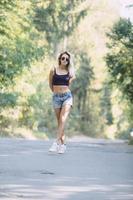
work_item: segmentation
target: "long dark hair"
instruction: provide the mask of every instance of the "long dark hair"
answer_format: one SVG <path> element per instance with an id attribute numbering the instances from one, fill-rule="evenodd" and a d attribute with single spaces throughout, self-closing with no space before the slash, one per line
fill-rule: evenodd
<path id="1" fill-rule="evenodd" d="M 70 57 L 71 57 L 69 53 L 66 51 L 65 51 L 61 53 L 58 58 L 58 62 L 59 66 L 61 63 L 61 59 L 64 54 L 68 55 L 69 59 L 69 60 L 66 66 L 68 69 L 68 67 L 70 63 Z"/>

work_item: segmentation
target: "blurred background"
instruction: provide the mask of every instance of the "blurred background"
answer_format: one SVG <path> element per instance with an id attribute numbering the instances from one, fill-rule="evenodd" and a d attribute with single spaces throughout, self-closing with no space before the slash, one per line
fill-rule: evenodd
<path id="1" fill-rule="evenodd" d="M 76 78 L 70 87 L 74 97 L 74 105 L 66 125 L 66 135 L 69 137 L 77 135 L 84 135 L 97 138 L 108 138 L 113 139 L 117 138 L 124 139 L 129 139 L 131 131 L 133 127 L 133 0 L 49 0 L 1 0 L 0 3 L 0 96 L 0 137 L 13 137 L 34 138 L 49 139 L 56 135 L 55 130 L 57 124 L 53 109 L 51 102 L 52 94 L 49 87 L 48 78 L 50 68 L 57 65 L 57 58 L 60 52 L 67 50 L 72 54 L 76 74 Z"/>

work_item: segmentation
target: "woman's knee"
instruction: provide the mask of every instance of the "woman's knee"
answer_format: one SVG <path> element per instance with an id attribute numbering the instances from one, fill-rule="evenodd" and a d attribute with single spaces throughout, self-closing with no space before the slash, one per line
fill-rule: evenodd
<path id="1" fill-rule="evenodd" d="M 66 116 L 65 115 L 61 115 L 63 116 L 60 116 L 59 122 L 60 124 L 64 124 L 66 120 Z"/>

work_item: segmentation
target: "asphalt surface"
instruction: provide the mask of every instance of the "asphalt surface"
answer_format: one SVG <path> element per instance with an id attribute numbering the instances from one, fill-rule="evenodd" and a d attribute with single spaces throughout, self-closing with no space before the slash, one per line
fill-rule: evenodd
<path id="1" fill-rule="evenodd" d="M 49 153 L 48 150 L 53 141 L 15 139 L 0 139 L 0 200 L 61 200 L 127 200 L 133 200 L 133 147 L 125 143 L 113 143 L 100 140 L 90 141 L 76 141 L 70 140 L 67 144 L 67 151 L 64 155 Z"/>

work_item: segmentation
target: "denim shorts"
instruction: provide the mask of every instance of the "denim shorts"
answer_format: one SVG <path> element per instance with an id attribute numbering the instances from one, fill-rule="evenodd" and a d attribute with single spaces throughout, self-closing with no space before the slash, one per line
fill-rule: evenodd
<path id="1" fill-rule="evenodd" d="M 66 105 L 71 105 L 72 107 L 73 103 L 73 99 L 71 91 L 63 93 L 53 93 L 52 99 L 53 103 L 53 107 L 56 108 L 61 108 L 65 105 L 68 104 Z"/>

